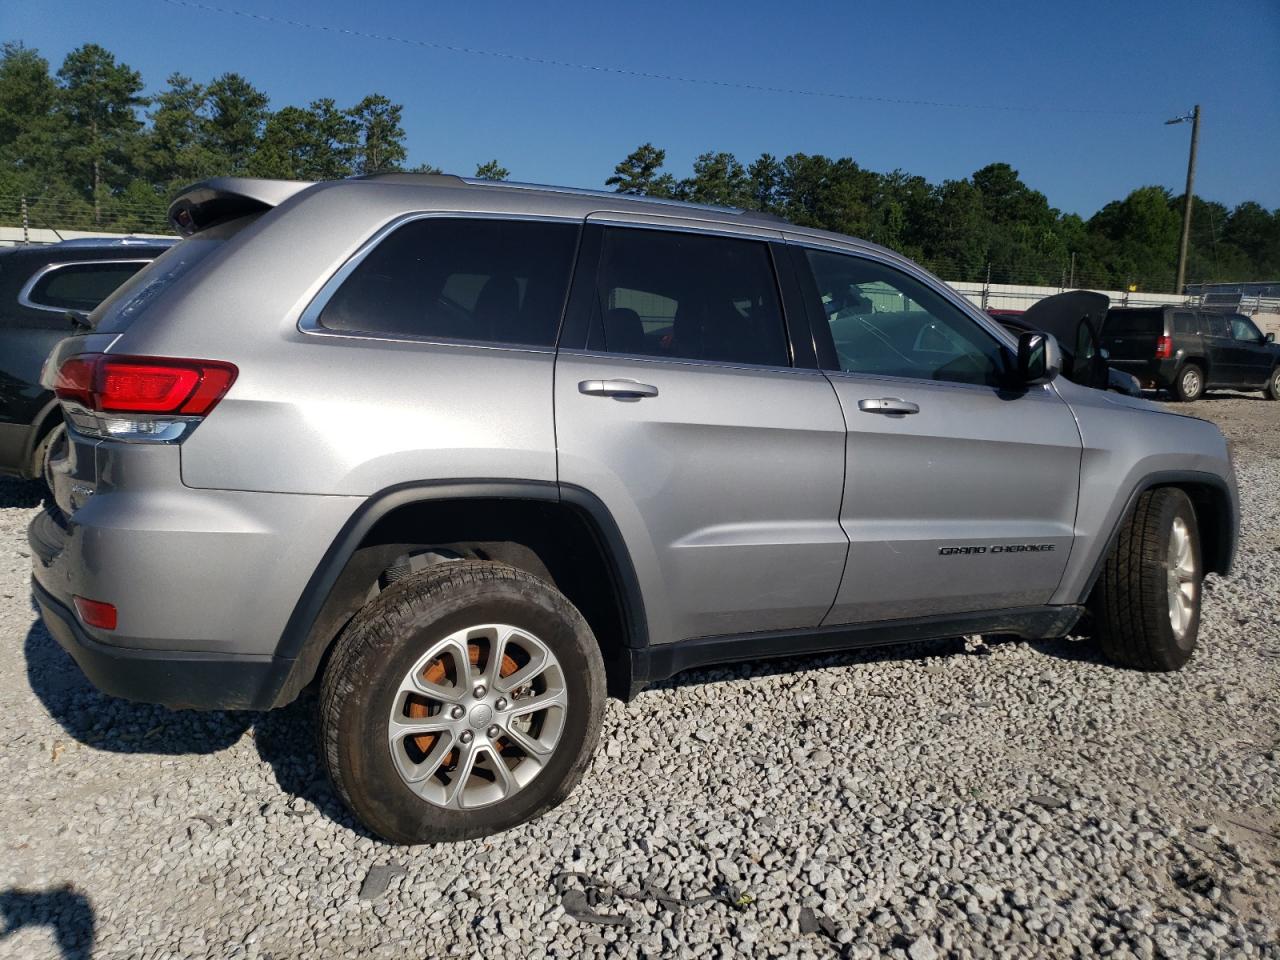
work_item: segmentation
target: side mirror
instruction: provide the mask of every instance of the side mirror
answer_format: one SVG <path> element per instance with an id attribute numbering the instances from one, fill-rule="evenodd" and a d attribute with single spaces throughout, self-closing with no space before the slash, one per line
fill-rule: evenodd
<path id="1" fill-rule="evenodd" d="M 1271 343 L 1275 343 L 1275 335 L 1272 331 L 1265 334 L 1264 342 Z"/>
<path id="2" fill-rule="evenodd" d="M 1058 376 L 1062 368 L 1062 357 L 1060 348 L 1056 340 L 1052 335 L 1037 331 L 1028 331 L 1021 334 L 1018 341 L 1017 362 L 1018 379 L 1023 385 L 1032 386 L 1049 383 Z"/>

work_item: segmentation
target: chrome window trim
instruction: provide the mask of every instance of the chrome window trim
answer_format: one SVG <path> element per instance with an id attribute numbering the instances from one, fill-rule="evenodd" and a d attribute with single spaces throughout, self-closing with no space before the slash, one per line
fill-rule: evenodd
<path id="1" fill-rule="evenodd" d="M 38 302 L 31 299 L 32 292 L 39 282 L 48 274 L 71 267 L 128 264 L 139 264 L 144 266 L 153 262 L 154 258 L 111 258 L 100 260 L 70 260 L 47 264 L 35 272 L 27 281 L 18 293 L 18 301 L 21 306 L 36 310 L 63 315 L 77 308 L 55 306 Z"/>
<path id="2" fill-rule="evenodd" d="M 689 233 L 755 242 L 784 242 L 784 234 L 782 229 L 752 222 L 744 223 L 741 228 L 734 224 L 723 224 L 682 221 L 665 222 L 648 219 L 627 219 L 627 215 L 617 211 L 606 211 L 589 213 L 584 221 L 589 225 L 598 225 L 610 228 L 618 227 L 663 232 Z"/>
<path id="3" fill-rule="evenodd" d="M 394 336 L 373 331 L 333 330 L 320 324 L 320 316 L 332 297 L 345 281 L 374 249 L 393 232 L 403 226 L 419 220 L 440 218 L 551 222 L 583 226 L 583 217 L 566 215 L 520 214 L 486 211 L 418 211 L 398 215 L 374 231 L 324 284 L 300 314 L 296 326 L 301 333 L 318 337 L 363 340 L 392 343 L 407 343 L 513 351 L 538 354 L 555 354 L 555 343 L 546 346 L 498 341 L 482 341 L 407 335 Z M 572 281 L 573 262 L 566 284 Z"/>

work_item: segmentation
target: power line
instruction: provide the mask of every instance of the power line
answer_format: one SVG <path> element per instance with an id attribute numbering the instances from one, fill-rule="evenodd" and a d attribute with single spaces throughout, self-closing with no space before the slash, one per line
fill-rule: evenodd
<path id="1" fill-rule="evenodd" d="M 450 52 L 567 69 L 609 74 L 640 79 L 673 82 L 757 92 L 895 105 L 952 109 L 1047 113 L 1100 114 L 1123 116 L 1154 116 L 1154 111 L 959 103 L 899 98 L 785 87 L 654 72 L 607 65 L 581 63 L 546 57 L 477 48 L 436 41 L 407 38 L 285 18 L 202 3 L 195 0 L 163 0 L 171 5 L 303 29 Z"/>

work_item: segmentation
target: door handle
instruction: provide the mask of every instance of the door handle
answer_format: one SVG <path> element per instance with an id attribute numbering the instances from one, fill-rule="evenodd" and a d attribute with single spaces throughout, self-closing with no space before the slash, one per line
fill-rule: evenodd
<path id="1" fill-rule="evenodd" d="M 610 379 L 608 380 L 586 380 L 579 382 L 578 387 L 580 393 L 593 396 L 605 396 L 623 399 L 636 399 L 656 397 L 659 392 L 656 386 L 625 379 Z"/>
<path id="2" fill-rule="evenodd" d="M 883 414 L 896 414 L 901 415 L 919 413 L 919 404 L 897 398 L 876 398 L 874 399 L 861 399 L 858 404 L 859 410 L 863 412 Z"/>

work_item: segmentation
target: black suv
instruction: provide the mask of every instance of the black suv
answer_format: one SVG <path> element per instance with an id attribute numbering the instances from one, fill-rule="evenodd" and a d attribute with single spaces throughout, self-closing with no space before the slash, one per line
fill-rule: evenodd
<path id="1" fill-rule="evenodd" d="M 1199 399 L 1207 389 L 1214 387 L 1264 391 L 1270 399 L 1280 400 L 1280 349 L 1272 334 L 1263 335 L 1250 318 L 1241 314 L 1208 311 L 1181 306 L 1146 308 L 1111 308 L 1104 323 L 1102 346 L 1108 352 L 1110 365 L 1135 376 L 1144 387 L 1166 390 L 1177 399 L 1190 402 Z"/>
<path id="2" fill-rule="evenodd" d="M 39 385 L 41 366 L 54 345 L 73 331 L 76 318 L 83 318 L 119 286 L 171 246 L 174 240 L 132 238 L 80 239 L 45 245 L 31 245 L 0 249 L 0 473 L 30 478 L 42 476 L 46 455 L 58 436 L 63 414 L 52 393 Z"/>

